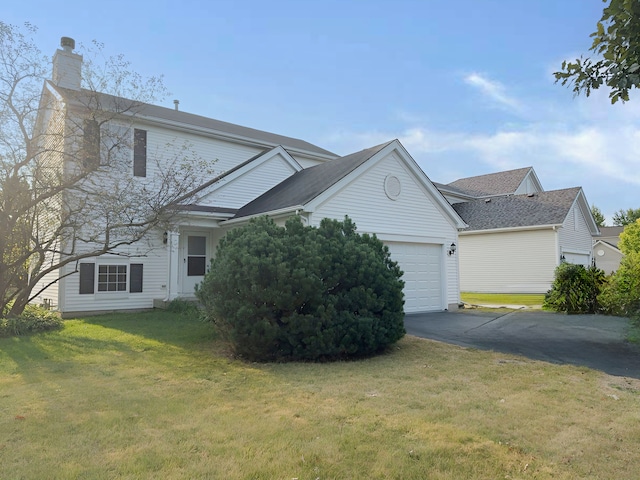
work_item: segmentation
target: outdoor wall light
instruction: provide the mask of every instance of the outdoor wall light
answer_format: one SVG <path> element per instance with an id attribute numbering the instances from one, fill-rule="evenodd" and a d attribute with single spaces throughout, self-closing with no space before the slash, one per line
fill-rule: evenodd
<path id="1" fill-rule="evenodd" d="M 449 248 L 448 253 L 449 256 L 453 255 L 456 251 L 456 247 L 457 248 L 455 243 L 452 243 Z"/>

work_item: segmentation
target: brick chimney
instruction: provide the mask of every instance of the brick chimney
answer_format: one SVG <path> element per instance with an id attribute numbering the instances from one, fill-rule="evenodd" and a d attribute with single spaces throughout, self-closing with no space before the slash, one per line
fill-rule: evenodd
<path id="1" fill-rule="evenodd" d="M 83 59 L 82 55 L 74 53 L 75 43 L 74 39 L 67 37 L 62 37 L 60 43 L 62 49 L 58 49 L 54 55 L 53 60 L 53 69 L 52 80 L 55 85 L 66 88 L 80 91 L 82 74 L 81 72 Z"/>

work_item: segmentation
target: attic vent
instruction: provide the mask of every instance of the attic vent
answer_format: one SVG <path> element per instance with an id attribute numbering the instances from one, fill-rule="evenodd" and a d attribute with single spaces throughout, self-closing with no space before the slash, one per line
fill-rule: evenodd
<path id="1" fill-rule="evenodd" d="M 401 183 L 398 177 L 391 175 L 387 175 L 384 181 L 384 189 L 385 193 L 389 199 L 393 200 L 397 200 L 399 198 L 401 191 Z"/>
<path id="2" fill-rule="evenodd" d="M 530 193 L 526 195 L 530 198 L 531 198 L 535 196 L 535 195 L 534 193 Z"/>
<path id="3" fill-rule="evenodd" d="M 486 200 L 485 198 L 485 203 L 490 203 L 491 201 L 490 197 L 489 199 L 488 197 Z"/>

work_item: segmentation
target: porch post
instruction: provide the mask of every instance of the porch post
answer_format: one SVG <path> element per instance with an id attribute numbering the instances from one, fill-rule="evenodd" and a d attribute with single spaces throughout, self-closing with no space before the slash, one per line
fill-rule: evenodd
<path id="1" fill-rule="evenodd" d="M 179 258 L 180 260 L 179 239 L 180 235 L 179 231 L 169 231 L 167 238 L 167 259 L 168 263 L 167 274 L 168 275 L 167 282 L 167 295 L 165 299 L 166 301 L 170 301 L 178 297 L 179 291 Z"/>

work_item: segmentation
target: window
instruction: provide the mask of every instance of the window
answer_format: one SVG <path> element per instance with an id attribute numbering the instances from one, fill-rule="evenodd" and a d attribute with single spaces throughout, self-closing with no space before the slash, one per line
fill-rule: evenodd
<path id="1" fill-rule="evenodd" d="M 142 177 L 146 177 L 147 146 L 147 130 L 134 129 L 134 161 L 133 172 L 134 176 Z"/>
<path id="2" fill-rule="evenodd" d="M 98 292 L 113 292 L 117 291 L 119 292 L 126 291 L 127 285 L 127 265 L 98 265 Z"/>
<path id="3" fill-rule="evenodd" d="M 97 286 L 97 292 L 102 292 L 139 293 L 143 291 L 143 264 L 133 264 L 128 265 L 120 264 L 98 264 L 97 281 L 96 283 L 96 263 L 82 263 L 79 265 L 80 279 L 79 294 L 94 294 Z"/>
<path id="4" fill-rule="evenodd" d="M 95 120 L 85 120 L 84 123 L 82 157 L 83 166 L 88 169 L 97 168 L 100 164 L 100 128 L 99 123 Z"/>

